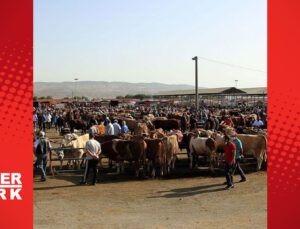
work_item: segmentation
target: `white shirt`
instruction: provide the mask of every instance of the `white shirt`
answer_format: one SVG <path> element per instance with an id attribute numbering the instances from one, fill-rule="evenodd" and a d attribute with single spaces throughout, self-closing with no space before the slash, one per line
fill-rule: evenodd
<path id="1" fill-rule="evenodd" d="M 107 123 L 106 129 L 106 133 L 104 134 L 109 135 L 114 135 L 114 128 L 112 124 L 110 122 L 108 125 Z"/>
<path id="2" fill-rule="evenodd" d="M 85 148 L 89 150 L 92 154 L 96 155 L 97 153 L 101 148 L 101 146 L 99 142 L 93 139 L 92 139 L 88 141 L 87 140 L 86 146 Z M 87 152 L 87 160 L 89 160 L 93 159 Z"/>
<path id="3" fill-rule="evenodd" d="M 51 122 L 51 117 L 53 117 L 49 114 L 47 114 L 43 117 L 45 118 L 45 122 Z"/>
<path id="4" fill-rule="evenodd" d="M 37 114 L 34 114 L 33 117 L 33 122 L 37 122 L 38 116 L 37 118 Z"/>
<path id="5" fill-rule="evenodd" d="M 261 120 L 257 121 L 258 120 L 254 121 L 253 126 L 258 127 L 262 126 L 263 125 L 264 125 L 262 121 Z"/>
<path id="6" fill-rule="evenodd" d="M 120 125 L 117 123 L 113 123 L 114 131 L 114 135 L 116 135 L 116 136 L 120 133 L 121 129 Z"/>

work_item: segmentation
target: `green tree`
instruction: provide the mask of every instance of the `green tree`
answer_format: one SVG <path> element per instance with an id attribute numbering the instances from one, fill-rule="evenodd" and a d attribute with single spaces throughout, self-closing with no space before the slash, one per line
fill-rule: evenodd
<path id="1" fill-rule="evenodd" d="M 33 98 L 33 101 L 37 101 L 38 99 L 37 95 L 36 97 L 35 95 Z"/>
<path id="2" fill-rule="evenodd" d="M 124 97 L 127 98 L 133 98 L 135 96 L 128 94 Z"/>
<path id="3" fill-rule="evenodd" d="M 116 96 L 116 99 L 123 99 L 125 97 L 123 96 Z"/>
<path id="4" fill-rule="evenodd" d="M 53 99 L 53 97 L 51 96 L 47 96 L 46 99 Z"/>

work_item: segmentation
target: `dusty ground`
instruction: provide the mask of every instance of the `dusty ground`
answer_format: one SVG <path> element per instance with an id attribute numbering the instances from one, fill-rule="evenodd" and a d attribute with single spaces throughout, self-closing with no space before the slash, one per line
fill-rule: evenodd
<path id="1" fill-rule="evenodd" d="M 204 169 L 196 169 L 192 171 L 186 168 L 187 162 L 183 156 L 176 165 L 177 169 L 173 175 L 166 179 L 150 179 L 138 180 L 134 179 L 134 170 L 128 164 L 125 175 L 116 175 L 113 170 L 103 169 L 96 186 L 79 186 L 82 172 L 66 172 L 57 174 L 54 178 L 48 177 L 47 182 L 39 182 L 39 175 L 34 177 L 34 228 L 146 228 L 227 228 L 267 228 L 267 171 L 255 172 L 251 168 L 247 174 L 248 181 L 244 183 L 236 183 L 234 189 L 224 190 L 224 178 L 221 170 L 213 176 Z M 240 177 L 235 175 L 234 181 L 239 181 Z"/>

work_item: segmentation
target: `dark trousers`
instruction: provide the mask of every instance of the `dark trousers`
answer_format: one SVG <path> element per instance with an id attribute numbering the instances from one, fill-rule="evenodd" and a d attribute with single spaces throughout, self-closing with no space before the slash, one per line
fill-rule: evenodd
<path id="1" fill-rule="evenodd" d="M 233 178 L 232 176 L 233 172 L 232 174 L 233 170 L 233 166 L 230 166 L 226 161 L 225 164 L 225 173 L 227 185 L 229 186 L 233 185 Z"/>
<path id="2" fill-rule="evenodd" d="M 83 183 L 87 182 L 89 171 L 91 167 L 93 170 L 94 175 L 93 178 L 93 184 L 96 183 L 97 176 L 98 174 L 98 170 L 97 165 L 99 160 L 98 159 L 94 160 L 96 159 L 91 159 L 86 161 L 86 165 L 84 175 L 82 181 Z"/>
<path id="3" fill-rule="evenodd" d="M 236 163 L 234 164 L 233 173 L 232 171 L 232 176 L 234 175 L 235 171 L 237 171 L 241 177 L 242 180 L 246 180 L 246 177 L 243 171 L 240 166 L 240 162 L 241 160 L 239 157 L 237 160 L 236 158 Z"/>

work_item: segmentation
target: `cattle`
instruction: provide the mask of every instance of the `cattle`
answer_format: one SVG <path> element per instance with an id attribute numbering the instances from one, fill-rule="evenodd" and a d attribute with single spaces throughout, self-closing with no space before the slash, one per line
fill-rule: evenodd
<path id="1" fill-rule="evenodd" d="M 135 174 L 137 178 L 140 174 L 140 169 L 142 168 L 144 169 L 146 157 L 146 150 L 147 146 L 146 143 L 142 137 L 135 137 L 129 140 L 113 139 L 112 141 L 104 142 L 102 145 L 102 151 L 104 155 L 108 157 L 108 158 L 117 162 L 117 172 L 119 175 L 120 171 L 120 165 L 123 173 L 124 169 L 124 161 L 135 162 L 136 171 Z"/>
<path id="2" fill-rule="evenodd" d="M 179 151 L 179 147 L 177 137 L 176 135 L 173 135 L 162 138 L 165 145 L 166 155 L 167 170 L 168 174 L 171 170 L 174 170 L 176 158 L 176 155 Z"/>
<path id="3" fill-rule="evenodd" d="M 221 162 L 222 155 L 224 155 L 226 146 L 224 140 L 224 136 L 223 134 L 219 132 L 214 132 L 216 133 L 213 133 L 211 137 L 215 140 L 216 148 L 216 154 L 217 166 L 221 165 L 220 164 L 220 160 Z M 230 134 L 229 136 L 231 136 Z"/>
<path id="4" fill-rule="evenodd" d="M 95 128 L 97 130 L 97 134 L 105 134 L 105 129 L 106 129 L 104 125 L 94 125 L 90 128 Z"/>
<path id="5" fill-rule="evenodd" d="M 166 136 L 164 132 L 161 128 L 158 129 L 154 130 L 149 132 L 149 136 L 151 139 L 155 139 L 167 137 Z"/>
<path id="6" fill-rule="evenodd" d="M 70 126 L 71 133 L 74 133 L 74 129 L 80 130 L 78 129 L 82 130 L 82 133 L 86 133 L 87 127 L 88 126 L 86 121 L 81 120 L 77 119 L 73 120 L 71 120 L 68 122 L 69 128 Z"/>
<path id="7" fill-rule="evenodd" d="M 76 149 L 79 148 L 85 148 L 86 143 L 89 139 L 89 135 L 87 134 L 80 136 L 75 135 L 77 134 L 67 134 L 62 141 L 61 146 L 61 147 L 72 148 L 68 150 L 63 150 L 57 151 L 58 157 L 59 158 L 61 163 L 60 168 L 62 168 L 62 164 L 64 157 L 69 158 L 76 158 L 80 159 L 83 157 L 84 153 L 84 149 Z M 73 161 L 74 169 L 75 167 L 79 168 L 79 163 L 78 163 L 75 161 Z M 68 167 L 70 163 L 70 161 L 69 160 Z"/>
<path id="8" fill-rule="evenodd" d="M 96 140 L 101 143 L 115 139 L 120 139 L 120 137 L 113 135 L 95 135 L 95 140 Z"/>
<path id="9" fill-rule="evenodd" d="M 129 130 L 134 131 L 134 129 L 136 125 L 137 121 L 133 119 L 127 118 L 122 118 L 123 121 L 125 121 L 127 126 L 128 126 Z"/>
<path id="10" fill-rule="evenodd" d="M 143 120 L 148 121 L 153 121 L 155 118 L 153 114 L 147 114 L 149 115 L 144 115 L 143 118 Z"/>
<path id="11" fill-rule="evenodd" d="M 146 123 L 136 123 L 136 125 L 134 129 L 134 133 L 135 135 L 139 135 L 148 134 L 149 132 L 149 128 L 148 128 Z"/>
<path id="12" fill-rule="evenodd" d="M 255 157 L 257 161 L 257 170 L 260 170 L 261 168 L 262 163 L 263 159 L 266 163 L 267 157 L 267 140 L 266 136 L 262 135 L 254 135 L 238 134 L 237 137 L 241 140 L 243 148 L 244 154 L 245 155 L 250 155 Z"/>
<path id="13" fill-rule="evenodd" d="M 154 178 L 156 174 L 156 170 L 160 170 L 159 171 L 160 176 L 163 176 L 165 173 L 166 175 L 166 167 L 167 160 L 166 156 L 165 145 L 162 139 L 145 139 L 145 141 L 147 145 L 147 159 L 151 162 L 152 168 L 151 176 Z M 150 169 L 150 163 L 148 163 L 148 169 Z"/>
<path id="14" fill-rule="evenodd" d="M 208 156 L 210 160 L 210 170 L 213 170 L 213 165 L 216 159 L 216 145 L 215 141 L 211 138 L 203 137 L 192 137 L 190 141 L 189 147 L 190 151 L 190 163 L 189 167 L 192 168 L 193 168 L 193 161 L 194 157 L 196 160 L 200 155 L 204 156 Z"/>
<path id="15" fill-rule="evenodd" d="M 156 129 L 161 128 L 164 130 L 169 130 L 167 131 L 174 129 L 180 129 L 181 127 L 180 120 L 174 119 L 170 119 L 168 120 L 155 120 L 153 121 L 153 125 L 154 125 Z"/>

